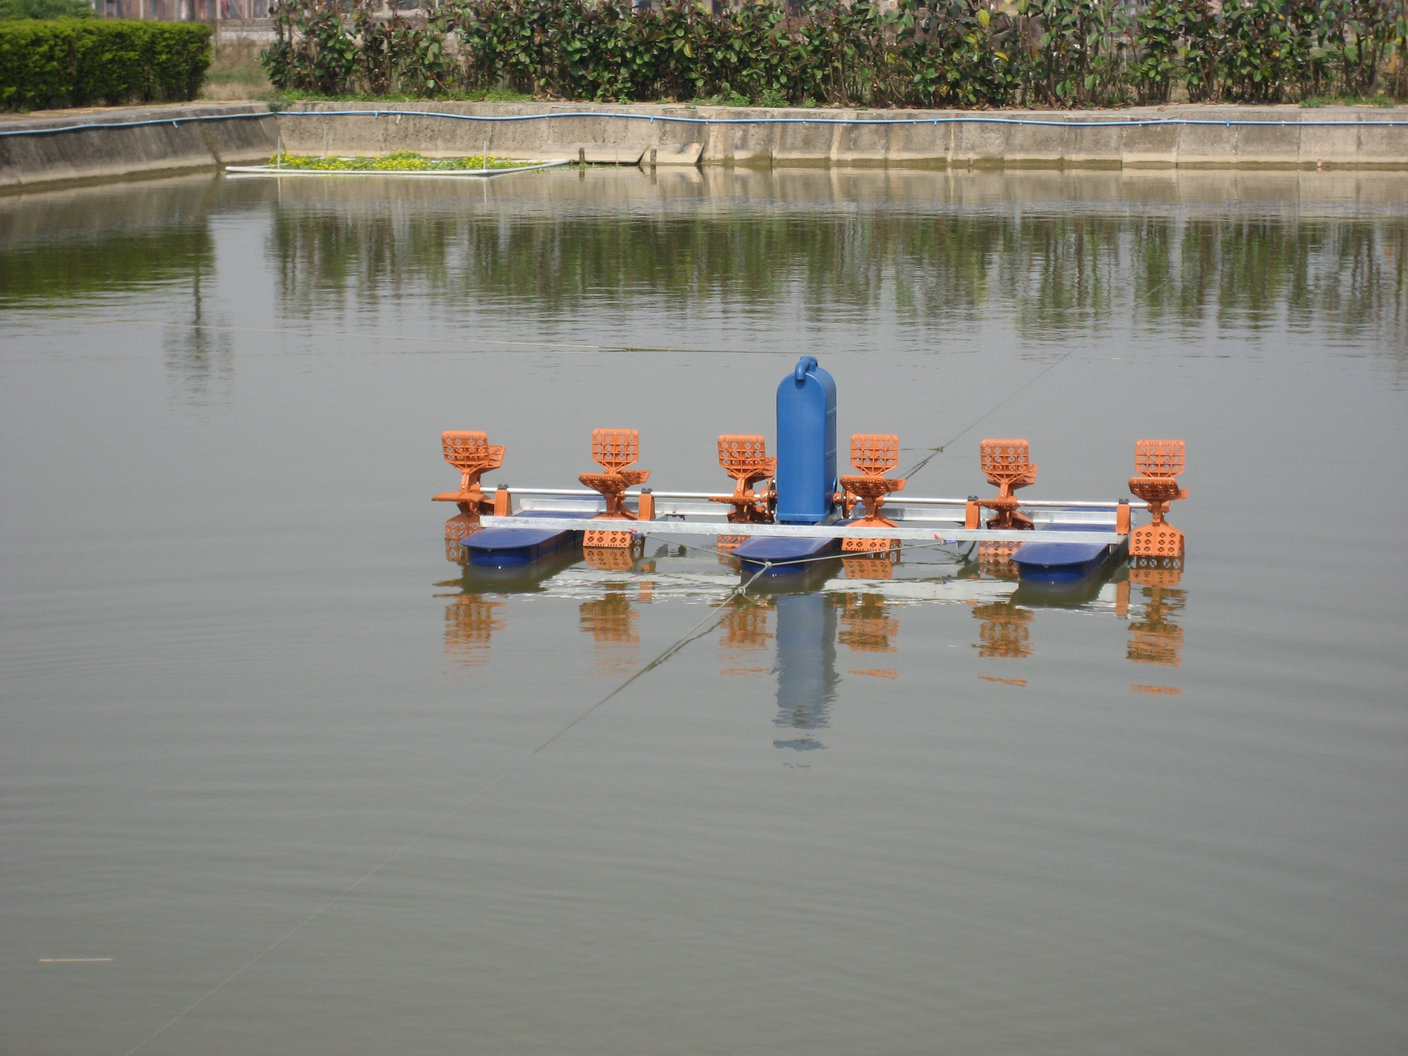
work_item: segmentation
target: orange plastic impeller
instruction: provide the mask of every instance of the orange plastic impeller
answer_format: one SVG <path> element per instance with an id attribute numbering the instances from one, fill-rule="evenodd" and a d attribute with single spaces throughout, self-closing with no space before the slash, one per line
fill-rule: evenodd
<path id="1" fill-rule="evenodd" d="M 628 488 L 645 482 L 651 471 L 628 469 L 639 459 L 639 431 L 632 429 L 595 429 L 592 438 L 592 457 L 604 472 L 580 474 L 580 483 L 602 494 L 606 508 L 594 520 L 622 520 L 651 519 L 653 504 L 649 494 L 641 496 L 640 514 L 633 513 L 625 507 L 625 494 Z M 583 545 L 611 547 L 631 547 L 636 539 L 630 532 L 595 529 L 588 532 Z"/>
<path id="2" fill-rule="evenodd" d="M 1025 439 L 984 439 L 980 444 L 980 462 L 989 483 L 999 488 L 999 494 L 995 498 L 981 500 L 973 499 L 969 501 L 965 527 L 976 528 L 979 517 L 978 508 L 991 509 L 995 515 L 986 521 L 986 528 L 1010 530 L 1034 528 L 1032 520 L 1018 512 L 1020 502 L 1013 493 L 1017 490 L 1035 482 L 1038 466 L 1029 461 L 1029 445 Z"/>
<path id="3" fill-rule="evenodd" d="M 487 514 L 507 514 L 510 510 L 507 489 L 497 489 L 492 499 L 482 491 L 480 478 L 485 471 L 501 468 L 505 450 L 503 445 L 490 445 L 483 431 L 444 431 L 442 435 L 442 446 L 445 460 L 462 472 L 458 491 L 435 494 L 431 501 L 448 501 L 457 503 L 460 514 L 446 522 L 446 538 L 460 538 L 480 528 L 480 517 Z"/>
<path id="4" fill-rule="evenodd" d="M 777 459 L 766 454 L 764 437 L 759 435 L 743 435 L 725 434 L 718 437 L 718 452 L 720 465 L 735 481 L 735 490 L 731 496 L 710 496 L 710 501 L 730 504 L 734 507 L 727 518 L 730 523 L 771 523 L 774 519 L 776 488 L 771 483 L 766 489 L 756 490 L 756 485 L 774 478 Z"/>
<path id="5" fill-rule="evenodd" d="M 856 527 L 895 527 L 895 522 L 883 516 L 881 510 L 888 495 L 903 488 L 907 481 L 902 478 L 889 478 L 883 475 L 897 466 L 899 445 L 897 436 L 888 434 L 853 434 L 851 448 L 851 463 L 859 474 L 843 476 L 839 480 L 843 491 L 844 508 L 848 514 L 858 503 L 863 504 L 865 516 L 852 523 Z M 871 552 L 888 550 L 896 544 L 892 540 L 846 537 L 841 544 L 844 552 Z"/>
<path id="6" fill-rule="evenodd" d="M 1182 558 L 1185 546 L 1183 533 L 1164 520 L 1171 503 L 1187 497 L 1188 492 L 1180 487 L 1176 478 L 1185 469 L 1185 443 L 1181 440 L 1140 439 L 1136 443 L 1136 476 L 1129 480 L 1129 491 L 1144 501 L 1151 516 L 1151 523 L 1135 529 L 1130 533 L 1129 549 L 1131 556 Z"/>

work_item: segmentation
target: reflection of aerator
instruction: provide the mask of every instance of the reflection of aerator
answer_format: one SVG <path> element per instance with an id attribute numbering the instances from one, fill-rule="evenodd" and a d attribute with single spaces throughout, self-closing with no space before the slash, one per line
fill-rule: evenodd
<path id="1" fill-rule="evenodd" d="M 830 708 L 840 681 L 835 665 L 836 655 L 837 617 L 831 598 L 823 593 L 781 595 L 776 600 L 777 617 L 776 658 L 778 716 L 775 721 L 777 726 L 807 732 L 805 740 L 775 742 L 778 747 L 808 748 L 820 747 L 809 734 L 828 725 Z"/>

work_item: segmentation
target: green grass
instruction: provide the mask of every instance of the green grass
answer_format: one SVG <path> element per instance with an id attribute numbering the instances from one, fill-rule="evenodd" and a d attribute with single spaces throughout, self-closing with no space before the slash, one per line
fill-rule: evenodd
<path id="1" fill-rule="evenodd" d="M 1374 96 L 1366 97 L 1344 96 L 1319 96 L 1307 98 L 1301 101 L 1300 106 L 1304 108 L 1320 108 L 1326 106 L 1365 106 L 1388 107 L 1398 105 L 1401 101 L 1387 95 L 1380 94 Z"/>
<path id="2" fill-rule="evenodd" d="M 533 96 L 503 89 L 486 89 L 472 92 L 451 92 L 434 95 L 421 95 L 406 93 L 395 93 L 382 95 L 356 94 L 328 95 L 309 92 L 293 91 L 278 93 L 274 98 L 281 104 L 303 101 L 312 102 L 360 102 L 381 103 L 455 101 L 464 102 L 532 102 Z"/>
<path id="3" fill-rule="evenodd" d="M 217 43 L 210 67 L 206 71 L 200 94 L 201 99 L 211 101 L 260 101 L 273 99 L 274 91 L 258 58 L 263 46 L 259 42 L 247 40 L 233 40 Z"/>
<path id="4" fill-rule="evenodd" d="M 360 95 L 329 96 L 303 92 L 279 92 L 274 89 L 260 60 L 264 44 L 258 41 L 233 39 L 217 42 L 211 64 L 206 73 L 200 94 L 201 99 L 209 101 L 232 101 L 239 100 L 268 101 L 277 107 L 298 101 L 424 102 L 428 97 L 402 93 L 382 96 Z M 499 102 L 518 102 L 531 101 L 531 95 L 499 89 L 489 89 L 470 93 L 451 93 L 434 98 L 454 101 Z"/>

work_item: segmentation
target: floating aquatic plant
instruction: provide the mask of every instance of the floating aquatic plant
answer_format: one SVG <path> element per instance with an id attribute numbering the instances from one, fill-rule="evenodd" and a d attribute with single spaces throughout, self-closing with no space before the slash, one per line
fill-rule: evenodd
<path id="1" fill-rule="evenodd" d="M 389 172 L 509 169 L 534 165 L 539 163 L 486 155 L 444 158 L 429 158 L 412 151 L 398 151 L 373 157 L 324 157 L 278 152 L 270 159 L 269 166 L 277 168 L 323 171 L 382 171 Z"/>

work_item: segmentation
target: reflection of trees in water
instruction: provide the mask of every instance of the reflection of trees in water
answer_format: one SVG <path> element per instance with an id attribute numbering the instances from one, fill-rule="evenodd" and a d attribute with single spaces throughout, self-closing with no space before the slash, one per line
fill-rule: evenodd
<path id="1" fill-rule="evenodd" d="M 59 306 L 56 302 L 119 293 L 130 294 L 187 280 L 201 267 L 208 275 L 214 271 L 215 247 L 208 226 L 203 222 L 106 232 L 90 238 L 59 238 L 8 245 L 0 238 L 0 306 Z"/>
<path id="2" fill-rule="evenodd" d="M 655 294 L 666 313 L 703 298 L 752 310 L 792 303 L 801 315 L 887 312 L 912 325 L 946 327 L 983 318 L 997 305 L 1010 306 L 1023 337 L 1040 340 L 1093 332 L 1130 315 L 1164 327 L 1234 326 L 1256 330 L 1281 322 L 1323 330 L 1330 339 L 1368 341 L 1401 357 L 1408 346 L 1408 226 L 1396 218 L 1306 218 L 1269 214 L 1193 215 L 1077 211 L 896 213 L 860 207 L 647 215 L 593 214 L 519 218 L 406 211 L 369 217 L 342 213 L 278 213 L 270 240 L 285 310 L 294 315 L 415 293 L 444 304 L 517 305 L 536 299 L 560 312 L 589 301 L 597 308 Z"/>
<path id="3" fill-rule="evenodd" d="M 8 246 L 0 240 L 0 307 L 62 308 L 66 303 L 85 302 L 122 295 L 120 316 L 164 327 L 160 339 L 169 371 L 187 398 L 204 401 L 218 384 L 232 374 L 232 346 L 227 315 L 212 315 L 211 302 L 217 265 L 216 245 L 204 216 L 150 227 L 100 229 L 82 238 L 35 239 Z"/>
<path id="4" fill-rule="evenodd" d="M 186 399 L 198 403 L 210 401 L 213 390 L 229 382 L 233 375 L 232 337 L 229 318 L 220 312 L 212 316 L 207 303 L 211 264 L 199 255 L 190 261 L 189 292 L 185 312 L 167 323 L 163 341 L 168 370 L 181 388 Z"/>

